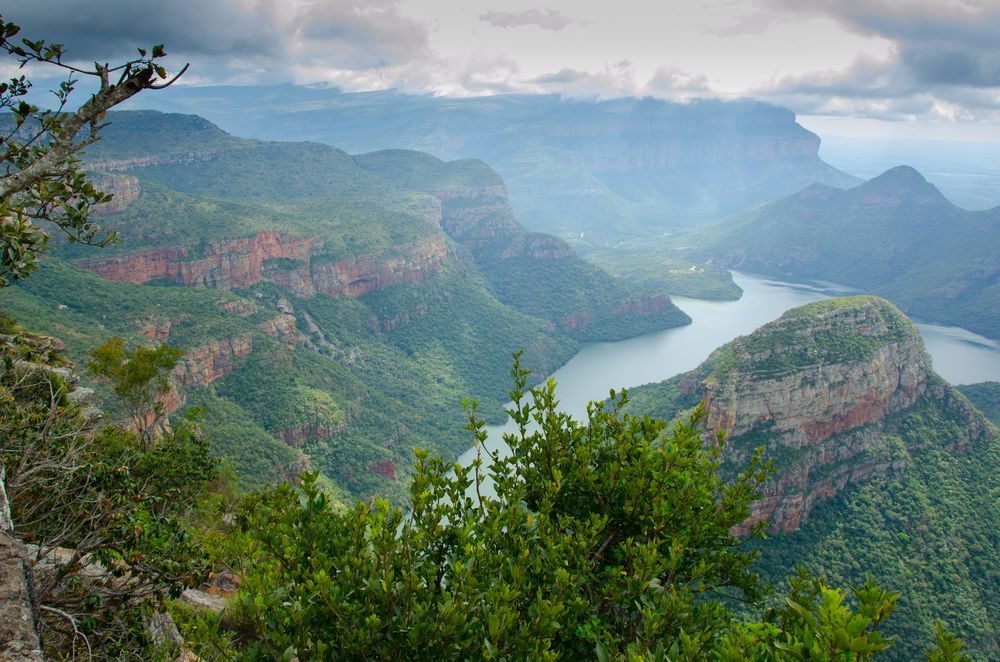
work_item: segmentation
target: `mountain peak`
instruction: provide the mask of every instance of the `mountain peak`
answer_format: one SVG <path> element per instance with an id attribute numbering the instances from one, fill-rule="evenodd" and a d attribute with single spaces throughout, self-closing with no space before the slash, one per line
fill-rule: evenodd
<path id="1" fill-rule="evenodd" d="M 903 165 L 894 167 L 853 189 L 864 194 L 867 201 L 871 201 L 871 196 L 875 196 L 879 202 L 898 203 L 905 201 L 909 201 L 921 204 L 932 204 L 945 203 L 950 204 L 947 200 L 935 186 L 926 180 L 922 174 L 912 167 Z"/>
<path id="2" fill-rule="evenodd" d="M 928 182 L 919 171 L 912 167 L 907 165 L 900 165 L 891 168 L 886 171 L 872 180 L 873 181 L 879 180 L 887 182 L 925 184 Z"/>

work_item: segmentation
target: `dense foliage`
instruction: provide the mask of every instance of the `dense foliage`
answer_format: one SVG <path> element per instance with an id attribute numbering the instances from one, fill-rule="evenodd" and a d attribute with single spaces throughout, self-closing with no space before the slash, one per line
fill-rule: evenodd
<path id="1" fill-rule="evenodd" d="M 170 371 L 174 369 L 181 354 L 179 350 L 164 343 L 154 349 L 140 346 L 129 352 L 125 349 L 125 340 L 120 337 L 114 337 L 102 345 L 91 350 L 88 371 L 95 376 L 108 381 L 114 393 L 124 405 L 133 428 L 144 442 L 149 440 L 151 432 L 164 418 L 166 414 L 162 398 L 171 391 Z"/>
<path id="2" fill-rule="evenodd" d="M 918 335 L 915 325 L 897 309 L 885 300 L 867 296 L 829 298 L 794 308 L 750 335 L 739 338 L 714 352 L 708 361 L 712 366 L 712 378 L 721 381 L 732 370 L 753 375 L 755 379 L 772 378 L 815 366 L 835 363 L 867 361 L 888 345 L 903 342 Z M 872 308 L 872 325 L 861 333 L 853 309 Z M 848 315 L 838 315 L 837 311 L 846 311 Z"/>
<path id="3" fill-rule="evenodd" d="M 386 152 L 353 157 L 333 148 L 307 143 L 267 143 L 237 139 L 196 117 L 140 112 L 112 113 L 104 142 L 91 145 L 86 158 L 94 168 L 126 168 L 126 173 L 100 176 L 138 196 L 100 219 L 124 240 L 97 255 L 77 245 L 61 245 L 44 270 L 5 296 L 5 308 L 32 327 L 65 339 L 70 357 L 83 361 L 86 349 L 119 335 L 133 342 L 167 341 L 189 358 L 174 372 L 197 371 L 218 360 L 225 374 L 202 393 L 189 377 L 180 394 L 191 403 L 211 403 L 204 420 L 217 453 L 233 461 L 249 485 L 289 477 L 311 465 L 355 496 L 404 495 L 411 446 L 452 454 L 462 448 L 456 405 L 466 393 L 482 394 L 481 412 L 491 421 L 502 417 L 503 379 L 511 350 L 525 346 L 525 363 L 539 374 L 549 374 L 576 350 L 574 339 L 618 338 L 687 321 L 668 301 L 650 314 L 609 315 L 641 294 L 581 260 L 556 239 L 532 234 L 530 239 L 556 242 L 561 259 L 522 257 L 501 260 L 499 253 L 530 235 L 512 217 L 497 174 L 480 161 L 443 162 L 416 152 Z M 185 261 L 206 258 L 220 241 L 248 238 L 264 230 L 316 241 L 312 265 L 352 259 L 369 264 L 397 264 L 413 242 L 436 237 L 448 248 L 441 264 L 406 266 L 414 270 L 403 282 L 353 298 L 315 295 L 281 287 L 282 278 L 296 279 L 304 264 L 286 258 L 265 261 L 263 281 L 247 291 L 228 290 L 227 282 L 198 283 L 221 289 L 195 289 L 164 280 L 139 285 L 103 280 L 73 264 L 153 248 L 183 249 Z M 466 251 L 440 236 L 438 195 L 465 195 L 469 210 L 447 210 L 455 219 L 470 211 L 474 234 L 491 229 L 494 219 L 477 216 L 497 206 L 506 235 L 486 252 Z M 288 313 L 297 319 L 282 343 L 261 331 Z M 249 357 L 223 356 L 231 342 L 249 349 Z M 495 190 L 487 200 L 478 195 L 481 190 Z"/>
<path id="4" fill-rule="evenodd" d="M 667 301 L 658 301 L 655 309 L 642 304 L 655 294 L 663 295 L 669 290 L 648 287 L 650 294 L 610 275 L 576 255 L 567 243 L 551 235 L 527 231 L 516 219 L 507 198 L 503 180 L 486 163 L 470 159 L 446 162 L 424 153 L 402 150 L 386 150 L 353 157 L 359 166 L 389 182 L 443 197 L 441 227 L 454 240 L 467 248 L 484 276 L 490 289 L 500 301 L 526 314 L 549 321 L 575 339 L 583 341 L 616 340 L 687 323 L 688 317 Z M 470 223 L 469 218 L 479 216 L 478 222 Z"/>
<path id="5" fill-rule="evenodd" d="M 240 659 L 314 658 L 339 659 L 777 659 L 868 660 L 892 645 L 880 632 L 897 599 L 869 581 L 848 593 L 804 574 L 794 579 L 786 601 L 757 620 L 739 621 L 729 608 L 735 598 L 758 606 L 765 592 L 751 568 L 756 555 L 731 530 L 744 520 L 769 470 L 756 458 L 729 483 L 717 477 L 722 438 L 705 447 L 696 415 L 670 429 L 663 421 L 618 414 L 627 397 L 612 394 L 611 405 L 591 403 L 586 423 L 578 424 L 556 410 L 554 382 L 526 391 L 526 372 L 515 362 L 512 416 L 519 430 L 505 438 L 511 453 L 492 456 L 484 444 L 486 433 L 471 404 L 468 426 L 481 453 L 472 466 L 451 465 L 420 450 L 406 512 L 380 499 L 338 511 L 307 474 L 300 492 L 286 486 L 249 498 L 240 511 L 242 535 L 257 557 L 248 567 L 228 624 L 205 619 L 184 623 L 195 644 Z"/>
<path id="6" fill-rule="evenodd" d="M 941 618 L 970 646 L 969 653 L 976 659 L 995 659 L 999 652 L 1000 618 L 995 609 L 995 596 L 1000 594 L 1000 561 L 995 553 L 1000 545 L 996 524 L 1000 519 L 1000 488 L 996 468 L 1000 462 L 1000 446 L 995 438 L 987 447 L 974 447 L 962 452 L 955 446 L 962 443 L 964 432 L 953 423 L 945 403 L 927 398 L 911 411 L 889 422 L 900 459 L 905 460 L 906 470 L 898 477 L 872 480 L 819 505 L 799 532 L 778 534 L 756 547 L 762 552 L 757 568 L 768 578 L 777 582 L 786 572 L 789 564 L 801 564 L 839 584 L 854 584 L 869 576 L 900 591 L 896 618 L 886 626 L 887 633 L 898 635 L 900 640 L 892 659 L 910 660 L 919 655 L 920 647 L 929 641 L 934 619 Z"/>
<path id="7" fill-rule="evenodd" d="M 899 591 L 896 614 L 884 631 L 899 638 L 887 658 L 898 660 L 915 660 L 934 637 L 936 618 L 945 621 L 969 646 L 968 655 L 975 659 L 994 659 L 1000 622 L 991 603 L 1000 589 L 1000 564 L 994 551 L 1000 543 L 995 529 L 1000 517 L 996 467 L 1000 459 L 997 434 L 954 388 L 932 374 L 920 401 L 893 415 L 831 436 L 813 447 L 777 442 L 772 420 L 755 423 L 747 433 L 729 438 L 723 476 L 739 467 L 730 466 L 759 446 L 767 446 L 764 457 L 775 464 L 775 484 L 788 477 L 778 509 L 799 510 L 803 522 L 797 531 L 774 533 L 752 545 L 762 554 L 754 568 L 770 583 L 780 584 L 791 568 L 800 565 L 838 585 L 860 585 L 869 578 Z M 866 337 L 851 333 L 824 314 L 858 300 L 849 298 L 820 302 L 792 310 L 781 320 L 719 349 L 697 369 L 663 382 L 634 389 L 626 412 L 669 418 L 695 407 L 704 395 L 704 385 L 714 383 L 728 370 L 742 371 L 745 379 L 757 380 L 759 375 L 776 375 L 769 396 L 780 402 L 781 379 L 789 377 L 790 360 L 806 374 L 832 364 L 847 365 L 870 356 Z M 898 312 L 883 317 L 882 339 L 888 343 L 905 339 L 907 323 Z M 988 405 L 991 391 L 989 384 L 966 390 Z M 798 329 L 813 342 L 803 343 L 790 334 L 811 316 L 813 325 Z M 794 389 L 787 397 L 797 397 L 801 391 Z M 801 351 L 812 347 L 811 358 Z"/>
<path id="8" fill-rule="evenodd" d="M 738 300 L 742 294 L 740 287 L 735 284 L 729 271 L 711 263 L 695 264 L 671 255 L 672 251 L 663 240 L 647 239 L 642 241 L 622 242 L 615 246 L 590 249 L 584 254 L 585 258 L 610 273 L 630 282 L 655 291 L 664 291 L 674 295 L 710 300 Z"/>
<path id="9" fill-rule="evenodd" d="M 957 387 L 976 407 L 980 411 L 993 421 L 996 425 L 1000 426 L 1000 382 L 983 382 L 978 384 L 962 385 Z"/>

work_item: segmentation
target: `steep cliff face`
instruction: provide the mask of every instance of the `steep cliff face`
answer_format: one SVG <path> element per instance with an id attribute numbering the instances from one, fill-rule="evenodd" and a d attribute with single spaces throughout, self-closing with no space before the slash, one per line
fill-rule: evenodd
<path id="1" fill-rule="evenodd" d="M 848 187 L 858 181 L 826 164 L 819 157 L 820 138 L 797 123 L 793 112 L 757 102 L 704 100 L 676 103 L 645 98 L 623 98 L 598 102 L 568 100 L 555 95 L 515 95 L 462 99 L 405 95 L 392 92 L 329 94 L 318 107 L 312 89 L 297 111 L 294 103 L 249 111 L 240 103 L 192 100 L 192 107 L 239 135 L 325 142 L 353 152 L 406 148 L 427 151 L 442 159 L 480 158 L 494 166 L 506 181 L 519 220 L 531 229 L 594 243 L 661 234 L 662 230 L 719 218 L 763 201 L 791 194 L 815 182 Z"/>
<path id="2" fill-rule="evenodd" d="M 326 262 L 312 265 L 311 276 L 317 291 L 332 297 L 348 296 L 354 297 L 395 285 L 416 283 L 421 282 L 431 273 L 439 269 L 448 257 L 448 249 L 445 237 L 441 235 L 433 235 L 423 240 L 395 247 L 391 254 L 370 254 L 333 262 Z"/>
<path id="3" fill-rule="evenodd" d="M 498 239 L 514 237 L 524 232 L 523 228 L 517 223 L 507 198 L 506 189 L 502 182 L 494 182 L 476 187 L 459 187 L 434 190 L 432 194 L 441 201 L 440 226 L 451 238 L 472 250 L 476 250 Z"/>
<path id="4" fill-rule="evenodd" d="M 756 448 L 764 446 L 766 456 L 775 462 L 776 472 L 741 531 L 765 518 L 773 531 L 796 531 L 806 522 L 813 507 L 854 485 L 878 477 L 898 475 L 906 469 L 909 455 L 901 438 L 889 423 L 926 398 L 948 403 L 950 413 L 963 429 L 963 440 L 953 450 L 960 453 L 970 444 L 987 438 L 991 433 L 983 418 L 952 388 L 935 376 L 917 328 L 889 302 L 871 296 L 826 300 L 790 311 L 781 318 L 717 350 L 701 367 L 673 381 L 682 401 L 704 400 L 707 439 L 721 429 L 727 433 L 726 462 L 733 467 L 744 466 Z"/>
<path id="5" fill-rule="evenodd" d="M 931 363 L 916 329 L 885 302 L 870 297 L 842 307 L 834 307 L 804 316 L 785 317 L 756 331 L 752 336 L 734 341 L 729 347 L 727 360 L 735 362 L 735 367 L 718 371 L 703 384 L 709 429 L 725 429 L 734 437 L 748 434 L 763 424 L 768 426 L 768 436 L 785 447 L 798 448 L 816 446 L 836 434 L 886 417 L 914 404 L 925 391 Z M 835 340 L 839 348 L 832 351 L 821 346 Z"/>
<path id="6" fill-rule="evenodd" d="M 187 352 L 172 374 L 181 385 L 205 387 L 221 378 L 233 370 L 237 360 L 248 355 L 253 350 L 253 337 L 249 335 L 243 335 L 232 338 L 215 340 L 203 346 Z"/>
<path id="7" fill-rule="evenodd" d="M 102 172 L 122 172 L 136 168 L 160 165 L 181 164 L 196 161 L 207 161 L 218 155 L 221 150 L 207 149 L 203 150 L 192 150 L 181 153 L 163 156 L 140 156 L 129 158 L 112 159 L 112 158 L 93 160 L 86 163 L 86 168 Z"/>
<path id="8" fill-rule="evenodd" d="M 181 246 L 157 248 L 141 251 L 103 260 L 84 261 L 79 264 L 106 279 L 140 284 L 155 280 L 164 280 L 180 284 L 206 287 L 227 288 L 235 287 L 246 288 L 261 281 L 264 264 L 267 260 L 283 259 L 304 261 L 323 243 L 318 239 L 302 239 L 275 232 L 261 232 L 252 237 L 231 240 L 211 242 L 205 247 L 203 257 L 193 259 L 189 248 Z"/>
<path id="9" fill-rule="evenodd" d="M 393 285 L 420 282 L 428 273 L 437 270 L 448 255 L 445 237 L 434 234 L 422 240 L 396 246 L 386 252 L 369 254 L 338 260 L 328 260 L 318 254 L 324 242 L 316 237 L 303 239 L 272 231 L 265 231 L 248 238 L 209 242 L 200 257 L 192 257 L 192 249 L 182 246 L 149 249 L 107 259 L 82 261 L 77 264 L 107 279 L 141 284 L 153 281 L 166 281 L 183 285 L 224 289 L 247 288 L 261 282 L 274 282 L 301 298 L 310 298 L 320 293 L 335 297 L 346 296 L 354 297 Z"/>
<path id="10" fill-rule="evenodd" d="M 142 191 L 141 184 L 137 178 L 129 175 L 107 174 L 93 176 L 92 180 L 97 190 L 113 195 L 113 199 L 98 206 L 92 211 L 99 215 L 117 213 L 127 208 L 138 198 Z"/>

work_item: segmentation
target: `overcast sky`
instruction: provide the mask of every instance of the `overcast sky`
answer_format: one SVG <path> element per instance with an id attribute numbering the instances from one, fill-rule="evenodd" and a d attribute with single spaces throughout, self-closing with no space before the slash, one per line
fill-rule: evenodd
<path id="1" fill-rule="evenodd" d="M 780 104 L 827 126 L 884 134 L 889 119 L 892 132 L 1000 141 L 1000 0 L 541 0 L 541 4 L 516 0 L 165 0 L 0 0 L 3 16 L 22 25 L 26 35 L 64 42 L 71 56 L 108 61 L 154 43 L 165 42 L 173 67 L 192 62 L 183 84 L 295 82 L 332 84 L 347 90 L 398 89 L 452 95 L 554 92 L 569 96 L 606 98 L 623 95 L 647 95 L 671 99 L 750 96 Z"/>

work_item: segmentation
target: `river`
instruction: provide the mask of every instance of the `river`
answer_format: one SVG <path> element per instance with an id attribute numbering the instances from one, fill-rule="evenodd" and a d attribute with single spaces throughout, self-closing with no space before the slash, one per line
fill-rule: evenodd
<path id="1" fill-rule="evenodd" d="M 740 300 L 722 302 L 676 297 L 673 301 L 693 319 L 692 324 L 617 342 L 592 343 L 585 346 L 567 363 L 552 375 L 558 383 L 557 394 L 561 409 L 578 419 L 585 418 L 588 401 L 606 399 L 610 389 L 628 388 L 663 380 L 696 367 L 716 348 L 739 336 L 748 334 L 792 308 L 825 298 L 853 293 L 848 289 L 825 283 L 802 284 L 785 282 L 733 271 L 734 280 L 744 291 Z M 984 381 L 1000 381 L 1000 344 L 960 328 L 917 323 L 937 373 L 953 384 L 963 384 Z M 490 447 L 502 446 L 501 434 L 514 429 L 509 420 L 505 425 L 489 426 Z M 476 456 L 471 448 L 459 458 L 459 463 L 466 464 Z"/>

